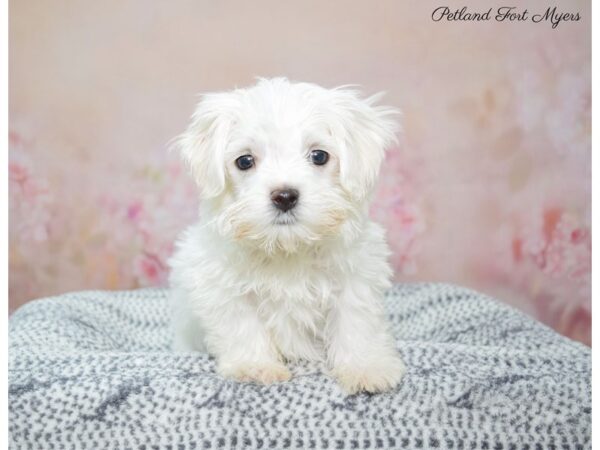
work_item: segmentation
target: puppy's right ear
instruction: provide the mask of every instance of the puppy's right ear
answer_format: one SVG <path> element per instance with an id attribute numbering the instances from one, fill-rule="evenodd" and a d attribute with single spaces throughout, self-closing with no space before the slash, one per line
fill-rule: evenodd
<path id="1" fill-rule="evenodd" d="M 189 167 L 192 175 L 199 187 L 203 198 L 214 198 L 221 194 L 225 187 L 225 165 L 224 157 L 230 134 L 231 126 L 231 114 L 227 113 L 232 100 L 228 93 L 216 93 L 203 96 L 192 116 L 192 120 L 186 131 L 177 139 L 175 145 L 180 151 L 182 158 Z"/>

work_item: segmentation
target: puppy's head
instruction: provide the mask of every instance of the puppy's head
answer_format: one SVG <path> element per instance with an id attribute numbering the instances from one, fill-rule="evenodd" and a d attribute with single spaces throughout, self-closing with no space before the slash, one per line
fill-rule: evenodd
<path id="1" fill-rule="evenodd" d="M 283 251 L 290 252 L 340 233 L 350 233 L 365 212 L 369 196 L 376 180 L 386 147 L 395 139 L 396 123 L 393 118 L 397 110 L 374 105 L 379 95 L 362 100 L 357 92 L 343 88 L 329 90 L 309 83 L 291 83 L 283 78 L 263 80 L 251 88 L 205 95 L 199 103 L 188 128 L 178 141 L 184 159 L 188 164 L 205 200 L 210 201 L 212 220 L 222 234 L 236 240 L 259 246 L 267 252 Z"/>

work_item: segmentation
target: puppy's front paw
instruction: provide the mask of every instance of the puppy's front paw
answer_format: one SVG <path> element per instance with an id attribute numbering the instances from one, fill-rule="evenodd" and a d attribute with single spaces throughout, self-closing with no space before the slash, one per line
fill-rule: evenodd
<path id="1" fill-rule="evenodd" d="M 242 382 L 257 382 L 263 384 L 270 384 L 278 382 L 288 381 L 291 377 L 291 373 L 286 366 L 278 362 L 272 362 L 268 363 L 260 362 L 244 362 L 246 363 L 226 364 L 220 364 L 218 371 L 224 376 Z"/>
<path id="2" fill-rule="evenodd" d="M 346 364 L 334 368 L 332 372 L 344 390 L 349 394 L 354 394 L 360 392 L 376 393 L 390 390 L 398 385 L 406 371 L 404 364 L 399 357 L 389 357 L 380 363 L 375 363 L 365 367 Z"/>

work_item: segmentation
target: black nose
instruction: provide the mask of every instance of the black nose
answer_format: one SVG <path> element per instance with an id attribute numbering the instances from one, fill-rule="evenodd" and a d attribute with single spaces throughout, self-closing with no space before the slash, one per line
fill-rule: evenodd
<path id="1" fill-rule="evenodd" d="M 271 199 L 274 206 L 280 210 L 285 212 L 295 207 L 297 203 L 299 196 L 299 192 L 294 189 L 279 189 L 271 192 Z"/>

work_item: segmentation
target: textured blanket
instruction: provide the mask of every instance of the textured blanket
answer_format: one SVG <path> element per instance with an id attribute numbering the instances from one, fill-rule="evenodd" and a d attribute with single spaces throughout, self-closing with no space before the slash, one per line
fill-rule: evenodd
<path id="1" fill-rule="evenodd" d="M 292 381 L 268 386 L 232 382 L 216 375 L 214 360 L 203 354 L 172 354 L 169 349 L 167 290 L 151 289 L 120 292 L 80 292 L 34 301 L 22 307 L 10 317 L 9 390 L 9 425 L 11 449 L 213 449 L 218 448 L 309 449 L 408 448 L 489 449 L 590 448 L 591 427 L 591 357 L 589 348 L 564 338 L 526 316 L 479 293 L 449 285 L 415 284 L 398 286 L 385 297 L 395 337 L 409 371 L 396 391 L 377 395 L 360 394 L 348 397 L 317 365 L 294 366 Z"/>

